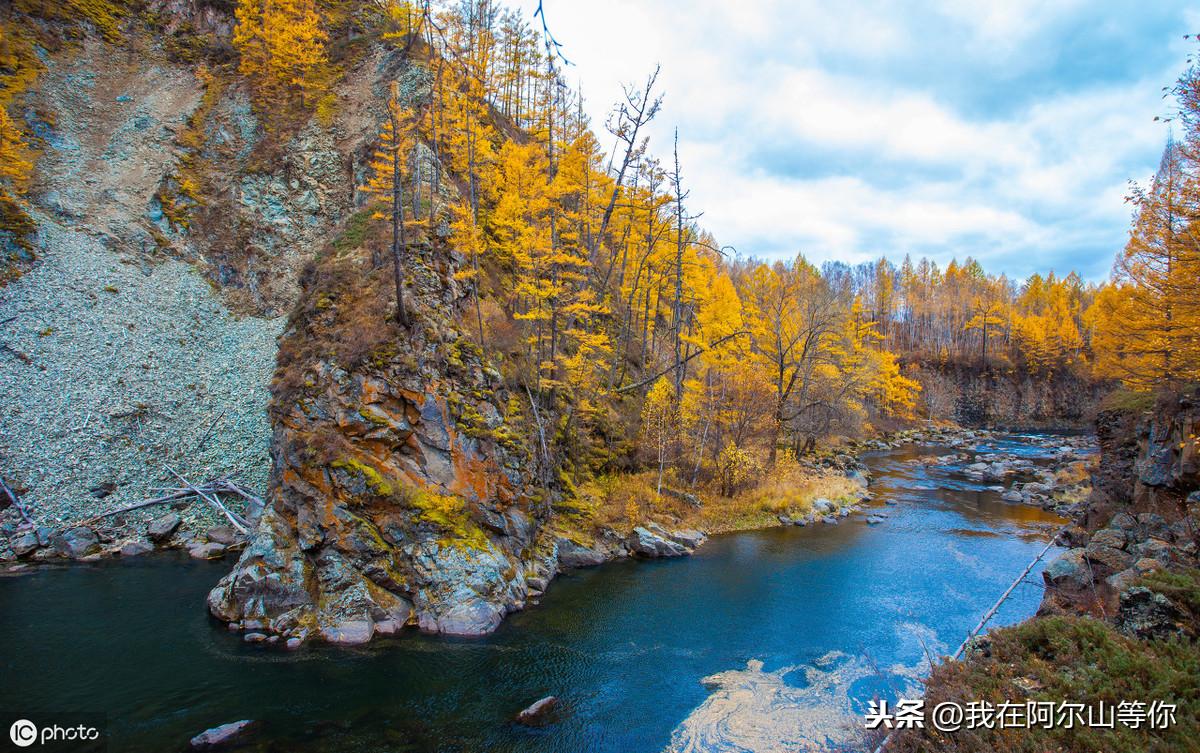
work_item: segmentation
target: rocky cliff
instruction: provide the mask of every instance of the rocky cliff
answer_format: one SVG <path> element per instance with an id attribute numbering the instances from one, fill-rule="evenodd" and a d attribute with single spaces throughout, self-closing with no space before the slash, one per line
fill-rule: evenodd
<path id="1" fill-rule="evenodd" d="M 921 402 L 924 412 L 932 418 L 954 421 L 963 425 L 1023 429 L 1045 427 L 1057 430 L 1069 427 L 1088 428 L 1094 417 L 1096 404 L 1109 386 L 1070 370 L 1050 375 L 1035 376 L 1010 369 L 981 369 L 977 364 L 921 364 L 910 373 L 922 384 Z"/>
<path id="2" fill-rule="evenodd" d="M 273 389 L 273 466 L 270 504 L 257 533 L 232 573 L 209 595 L 213 614 L 247 630 L 259 629 L 300 639 L 316 634 L 332 642 L 354 643 L 410 625 L 443 633 L 474 634 L 492 631 L 508 611 L 522 607 L 536 584 L 544 585 L 555 567 L 554 550 L 539 535 L 546 513 L 528 477 L 523 431 L 508 414 L 510 396 L 475 348 L 455 329 L 453 318 L 466 302 L 466 291 L 455 282 L 458 256 L 446 248 L 427 248 L 413 259 L 413 325 L 408 329 L 392 324 L 387 269 L 373 269 L 369 253 L 362 247 L 320 259 L 306 277 L 301 303 L 281 342 L 280 370 Z M 351 343 L 358 328 L 371 330 L 368 341 Z"/>
<path id="3" fill-rule="evenodd" d="M 1066 534 L 1071 548 L 1048 566 L 1044 574 L 1047 587 L 1042 613 L 1083 612 L 1103 617 L 1118 614 L 1128 588 L 1141 577 L 1165 568 L 1193 566 L 1200 551 L 1200 474 L 1200 405 L 1193 394 L 1162 396 L 1152 409 L 1118 408 L 1101 411 L 1096 423 L 1101 455 L 1093 474 L 1093 492 L 1077 524 Z"/>

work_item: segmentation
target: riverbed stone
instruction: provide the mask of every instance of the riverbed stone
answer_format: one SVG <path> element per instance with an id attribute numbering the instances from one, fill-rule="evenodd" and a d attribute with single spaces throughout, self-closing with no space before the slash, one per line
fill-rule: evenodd
<path id="1" fill-rule="evenodd" d="M 30 531 L 13 538 L 10 542 L 10 546 L 14 554 L 18 557 L 24 557 L 29 555 L 39 548 L 40 543 L 35 532 Z"/>
<path id="2" fill-rule="evenodd" d="M 545 696 L 517 714 L 517 722 L 526 726 L 544 726 L 550 722 L 552 713 L 559 705 L 558 699 L 554 696 Z"/>
<path id="3" fill-rule="evenodd" d="M 1019 503 L 1023 501 L 1023 496 L 1021 492 L 1014 488 L 1010 488 L 1001 494 L 1001 499 L 1006 502 L 1015 503 Z"/>
<path id="4" fill-rule="evenodd" d="M 125 541 L 118 550 L 121 557 L 129 557 L 138 556 L 153 551 L 153 547 L 143 541 L 137 540 Z"/>
<path id="5" fill-rule="evenodd" d="M 224 525 L 220 525 L 209 528 L 205 534 L 206 538 L 211 542 L 222 544 L 227 547 L 232 545 L 238 540 L 238 534 L 232 527 Z"/>
<path id="6" fill-rule="evenodd" d="M 194 545 L 188 549 L 189 556 L 198 559 L 214 559 L 222 557 L 226 553 L 227 549 L 223 544 L 212 542 Z"/>
<path id="7" fill-rule="evenodd" d="M 54 535 L 51 540 L 51 545 L 59 555 L 75 558 L 81 558 L 99 551 L 99 538 L 95 531 L 85 526 L 77 526 Z"/>
<path id="8" fill-rule="evenodd" d="M 151 541 L 157 544 L 161 544 L 169 540 L 181 524 L 181 517 L 176 513 L 168 513 L 152 520 L 147 526 L 147 534 Z"/>
<path id="9" fill-rule="evenodd" d="M 190 749 L 202 751 L 215 750 L 241 743 L 253 734 L 257 725 L 254 720 L 245 719 L 208 729 L 192 738 L 190 742 Z"/>

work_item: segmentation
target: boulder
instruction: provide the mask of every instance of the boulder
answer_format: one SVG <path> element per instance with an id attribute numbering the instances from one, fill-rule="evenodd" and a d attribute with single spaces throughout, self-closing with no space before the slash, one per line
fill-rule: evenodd
<path id="1" fill-rule="evenodd" d="M 466 602 L 457 604 L 446 612 L 438 616 L 436 622 L 436 631 L 445 634 L 467 636 L 487 635 L 498 627 L 504 615 L 503 607 L 480 598 L 475 598 Z M 427 619 L 421 623 L 422 629 L 426 629 L 429 623 Z"/>
<path id="2" fill-rule="evenodd" d="M 831 501 L 825 498 L 818 498 L 812 502 L 812 511 L 818 515 L 824 515 L 834 511 L 836 509 L 836 505 Z"/>
<path id="3" fill-rule="evenodd" d="M 220 525 L 208 529 L 205 534 L 208 541 L 221 544 L 227 547 L 232 545 L 238 540 L 238 534 L 231 526 Z"/>
<path id="4" fill-rule="evenodd" d="M 1136 558 L 1132 555 L 1114 547 L 1098 544 L 1093 540 L 1084 550 L 1084 557 L 1092 564 L 1098 566 L 1109 573 L 1115 573 L 1126 569 L 1132 565 Z"/>
<path id="5" fill-rule="evenodd" d="M 208 729 L 192 738 L 190 742 L 190 750 L 215 750 L 243 742 L 253 733 L 256 724 L 253 720 L 245 719 Z"/>
<path id="6" fill-rule="evenodd" d="M 700 546 L 706 541 L 707 537 L 702 531 L 697 530 L 685 529 L 669 530 L 655 524 L 647 526 L 656 533 L 690 550 L 694 550 Z"/>
<path id="7" fill-rule="evenodd" d="M 1164 638 L 1180 631 L 1179 622 L 1182 616 L 1178 609 L 1163 595 L 1140 586 L 1135 586 L 1124 591 L 1120 596 L 1119 610 L 1116 622 L 1118 629 L 1125 634 L 1138 638 Z"/>
<path id="8" fill-rule="evenodd" d="M 644 527 L 639 526 L 634 528 L 630 535 L 626 539 L 626 544 L 631 552 L 639 556 L 651 558 L 681 556 L 690 553 L 685 546 L 655 533 Z"/>
<path id="9" fill-rule="evenodd" d="M 39 548 L 40 544 L 39 540 L 35 532 L 30 531 L 13 538 L 10 542 L 10 548 L 17 557 L 24 557 L 32 553 Z"/>
<path id="10" fill-rule="evenodd" d="M 1106 528 L 1095 532 L 1090 539 L 1089 544 L 1100 545 L 1118 549 L 1123 549 L 1127 542 L 1126 534 L 1123 530 L 1111 528 Z"/>
<path id="11" fill-rule="evenodd" d="M 826 524 L 831 525 L 837 525 L 839 521 L 838 518 L 830 515 L 826 515 L 821 517 L 821 521 Z"/>
<path id="12" fill-rule="evenodd" d="M 198 559 L 214 559 L 222 557 L 226 552 L 226 547 L 222 544 L 212 542 L 194 545 L 188 549 L 189 556 Z"/>
<path id="13" fill-rule="evenodd" d="M 569 539 L 561 538 L 557 542 L 558 564 L 560 569 L 565 568 L 580 568 L 597 566 L 604 563 L 608 559 L 603 552 L 577 544 Z"/>
<path id="14" fill-rule="evenodd" d="M 866 522 L 870 525 L 877 525 L 883 523 L 885 519 L 882 517 L 876 515 L 868 516 Z"/>
<path id="15" fill-rule="evenodd" d="M 56 552 L 63 556 L 74 558 L 81 558 L 97 552 L 99 548 L 99 538 L 95 531 L 85 526 L 77 526 L 52 536 L 50 543 Z"/>
<path id="16" fill-rule="evenodd" d="M 1019 503 L 1023 501 L 1022 493 L 1014 488 L 1010 488 L 1001 494 L 1001 499 L 1006 502 L 1015 503 Z"/>
<path id="17" fill-rule="evenodd" d="M 1156 559 L 1147 558 L 1143 558 L 1136 561 L 1133 566 L 1134 570 L 1143 575 L 1159 570 L 1163 569 L 1163 563 Z"/>
<path id="18" fill-rule="evenodd" d="M 1109 523 L 1109 527 L 1126 531 L 1131 531 L 1137 528 L 1137 521 L 1134 516 L 1125 512 L 1114 515 Z"/>
<path id="19" fill-rule="evenodd" d="M 535 702 L 517 714 L 516 721 L 521 724 L 528 726 L 544 726 L 552 721 L 552 714 L 560 704 L 556 696 L 547 696 Z"/>
<path id="20" fill-rule="evenodd" d="M 1156 538 L 1165 539 L 1170 537 L 1170 527 L 1162 516 L 1154 513 L 1142 513 L 1137 516 L 1137 520 L 1139 527 L 1144 534 Z"/>
<path id="21" fill-rule="evenodd" d="M 1152 538 L 1129 547 L 1129 551 L 1141 558 L 1148 558 L 1156 560 L 1161 564 L 1170 564 L 1172 547 L 1169 543 L 1160 539 Z"/>
<path id="22" fill-rule="evenodd" d="M 137 540 L 133 540 L 124 542 L 118 551 L 122 557 L 128 557 L 137 556 L 148 552 L 153 551 L 153 547 L 143 541 Z"/>
<path id="23" fill-rule="evenodd" d="M 179 515 L 175 513 L 168 513 L 152 520 L 147 526 L 147 534 L 151 541 L 157 544 L 162 544 L 169 540 L 181 524 L 181 519 Z"/>
<path id="24" fill-rule="evenodd" d="M 664 486 L 661 491 L 663 495 L 677 499 L 687 504 L 696 510 L 702 508 L 702 502 L 698 496 L 692 493 L 675 490 Z"/>
<path id="25" fill-rule="evenodd" d="M 321 637 L 331 644 L 347 646 L 367 643 L 373 636 L 375 631 L 373 622 L 369 619 L 353 620 L 323 626 L 320 631 Z"/>
<path id="26" fill-rule="evenodd" d="M 1043 580 L 1047 586 L 1060 587 L 1076 587 L 1088 584 L 1090 578 L 1084 558 L 1084 550 L 1080 548 L 1067 550 L 1047 566 L 1043 572 Z"/>

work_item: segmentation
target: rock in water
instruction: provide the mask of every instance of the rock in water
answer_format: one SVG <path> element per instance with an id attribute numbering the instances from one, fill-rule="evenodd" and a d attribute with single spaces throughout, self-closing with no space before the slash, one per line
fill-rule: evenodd
<path id="1" fill-rule="evenodd" d="M 684 545 L 653 532 L 644 527 L 639 526 L 634 528 L 625 541 L 631 552 L 639 556 L 651 558 L 684 556 L 690 552 Z"/>
<path id="2" fill-rule="evenodd" d="M 580 568 L 597 566 L 603 563 L 608 559 L 604 552 L 582 546 L 568 539 L 560 538 L 557 542 L 557 548 L 558 564 L 560 568 Z"/>
<path id="3" fill-rule="evenodd" d="M 414 329 L 399 351 L 387 351 L 350 372 L 336 362 L 320 360 L 302 363 L 305 387 L 293 393 L 277 389 L 272 410 L 277 419 L 273 445 L 274 468 L 268 501 L 257 528 L 232 572 L 209 593 L 209 611 L 227 623 L 259 622 L 264 632 L 304 640 L 314 637 L 341 644 L 354 644 L 413 625 L 430 632 L 476 636 L 494 630 L 506 614 L 525 606 L 530 595 L 529 578 L 539 579 L 555 572 L 553 539 L 545 540 L 542 528 L 549 513 L 531 474 L 528 449 L 519 439 L 494 440 L 525 433 L 504 415 L 511 395 L 484 379 L 478 352 L 457 338 L 446 313 L 467 300 L 465 289 L 432 285 L 412 301 L 434 325 Z M 437 368 L 447 342 L 463 365 L 449 377 Z M 285 335 L 280 347 L 291 352 L 311 345 L 287 339 L 308 337 L 302 326 Z"/>
<path id="4" fill-rule="evenodd" d="M 161 544 L 169 540 L 181 524 L 181 519 L 179 515 L 175 513 L 167 513 L 151 521 L 147 526 L 147 534 L 151 541 L 157 544 Z"/>
<path id="5" fill-rule="evenodd" d="M 127 541 L 120 547 L 119 552 L 122 557 L 128 557 L 137 556 L 148 552 L 153 551 L 153 547 L 141 541 Z"/>
<path id="6" fill-rule="evenodd" d="M 558 699 L 554 696 L 548 696 L 539 700 L 520 712 L 517 716 L 518 723 L 528 726 L 544 726 L 552 721 L 551 714 L 559 705 Z"/>
<path id="7" fill-rule="evenodd" d="M 208 729 L 192 738 L 190 742 L 190 749 L 199 751 L 216 750 L 244 742 L 254 731 L 257 723 L 253 720 L 245 719 Z"/>
<path id="8" fill-rule="evenodd" d="M 188 551 L 189 556 L 198 559 L 215 559 L 223 556 L 226 552 L 226 548 L 223 544 L 209 542 L 211 543 L 198 544 L 191 547 Z"/>

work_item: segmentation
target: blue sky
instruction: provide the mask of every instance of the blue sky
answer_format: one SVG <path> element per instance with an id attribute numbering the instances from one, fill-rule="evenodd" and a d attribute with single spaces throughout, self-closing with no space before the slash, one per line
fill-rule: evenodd
<path id="1" fill-rule="evenodd" d="M 1076 270 L 1091 280 L 1104 279 L 1127 234 L 1130 211 L 1124 200 L 1130 179 L 1145 180 L 1156 167 L 1168 128 L 1153 117 L 1170 114 L 1161 92 L 1180 74 L 1194 45 L 1182 35 L 1200 31 L 1200 13 L 1176 2 L 1091 2 L 1012 0 L 993 3 L 775 0 L 544 0 L 549 23 L 574 65 L 566 74 L 581 85 L 598 131 L 623 82 L 639 81 L 659 62 L 665 103 L 652 129 L 652 151 L 669 157 L 673 128 L 679 127 L 681 161 L 693 211 L 704 211 L 701 223 L 744 255 L 779 259 L 803 253 L 811 260 L 855 263 L 885 255 L 899 263 L 906 252 L 944 262 L 973 255 L 990 271 L 1021 278 L 1035 272 Z"/>

